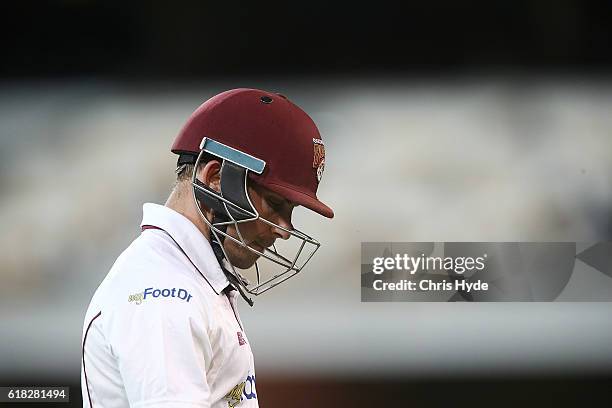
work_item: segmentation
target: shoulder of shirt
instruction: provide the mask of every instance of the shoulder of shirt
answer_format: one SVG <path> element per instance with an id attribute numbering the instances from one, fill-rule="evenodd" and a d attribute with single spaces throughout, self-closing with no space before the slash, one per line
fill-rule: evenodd
<path id="1" fill-rule="evenodd" d="M 151 231 L 136 238 L 117 259 L 94 295 L 90 308 L 92 312 L 96 309 L 104 310 L 108 313 L 113 313 L 118 310 L 124 311 L 137 306 L 141 306 L 148 301 L 167 301 L 172 302 L 172 308 L 190 309 L 197 313 L 205 312 L 212 306 L 212 302 L 219 296 L 197 272 L 185 257 L 173 244 L 171 238 L 161 231 Z M 169 289 L 170 293 L 174 289 L 174 295 L 164 296 Z M 181 297 L 176 296 L 180 290 Z"/>

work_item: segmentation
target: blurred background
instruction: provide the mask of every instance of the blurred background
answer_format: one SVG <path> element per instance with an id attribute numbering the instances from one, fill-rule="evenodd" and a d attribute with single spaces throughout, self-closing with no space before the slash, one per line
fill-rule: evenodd
<path id="1" fill-rule="evenodd" d="M 284 94 L 313 116 L 326 142 L 326 167 L 318 195 L 337 212 L 331 221 L 302 210 L 295 213 L 295 225 L 321 241 L 323 246 L 302 274 L 260 297 L 252 309 L 243 303 L 240 310 L 255 356 L 260 407 L 361 406 L 535 405 L 578 406 L 607 395 L 612 377 L 611 303 L 360 303 L 360 243 L 368 241 L 612 241 L 612 7 L 610 1 L 492 1 L 331 4 L 323 1 L 250 3 L 222 2 L 173 3 L 70 0 L 40 2 L 28 1 L 3 6 L 0 75 L 0 385 L 71 385 L 71 405 L 81 406 L 79 377 L 83 318 L 90 298 L 120 252 L 138 235 L 143 202 L 164 203 L 173 183 L 176 157 L 169 152 L 172 140 L 195 107 L 215 94 L 234 87 L 259 87 Z"/>

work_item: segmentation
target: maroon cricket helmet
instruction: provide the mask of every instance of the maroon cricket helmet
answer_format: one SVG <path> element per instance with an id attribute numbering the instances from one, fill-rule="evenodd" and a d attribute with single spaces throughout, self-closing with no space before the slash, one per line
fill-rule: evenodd
<path id="1" fill-rule="evenodd" d="M 173 143 L 171 152 L 181 155 L 197 155 L 200 151 L 200 142 L 206 137 L 265 161 L 266 165 L 261 175 L 249 171 L 250 179 L 296 204 L 301 205 L 329 218 L 334 216 L 333 210 L 318 199 L 316 193 L 323 172 L 325 161 L 325 150 L 320 134 L 313 120 L 300 108 L 282 95 L 261 90 L 240 88 L 227 91 L 214 96 L 205 102 L 191 115 Z"/>

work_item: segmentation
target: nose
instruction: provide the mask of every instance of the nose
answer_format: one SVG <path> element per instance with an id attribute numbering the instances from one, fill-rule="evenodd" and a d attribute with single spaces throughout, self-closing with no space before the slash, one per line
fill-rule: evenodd
<path id="1" fill-rule="evenodd" d="M 272 232 L 274 233 L 275 237 L 276 238 L 280 238 L 284 240 L 288 240 L 291 235 L 287 230 L 292 231 L 293 227 L 290 220 L 285 219 L 287 218 L 282 217 L 278 217 L 277 224 L 278 226 L 283 228 L 273 227 Z"/>

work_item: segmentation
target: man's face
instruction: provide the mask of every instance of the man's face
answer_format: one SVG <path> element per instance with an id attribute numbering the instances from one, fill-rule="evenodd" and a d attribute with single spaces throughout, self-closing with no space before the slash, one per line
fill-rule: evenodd
<path id="1" fill-rule="evenodd" d="M 292 212 L 296 205 L 288 201 L 279 195 L 265 188 L 252 183 L 248 188 L 249 197 L 255 208 L 261 217 L 288 230 L 292 230 L 291 218 Z M 259 220 L 239 224 L 240 233 L 246 244 L 256 250 L 263 253 L 265 248 L 269 247 L 279 238 L 288 239 L 291 235 L 282 229 L 271 226 Z M 260 256 L 230 239 L 224 239 L 224 247 L 230 262 L 236 267 L 242 269 L 250 268 Z M 239 239 L 234 225 L 229 225 L 227 229 L 228 235 Z"/>

